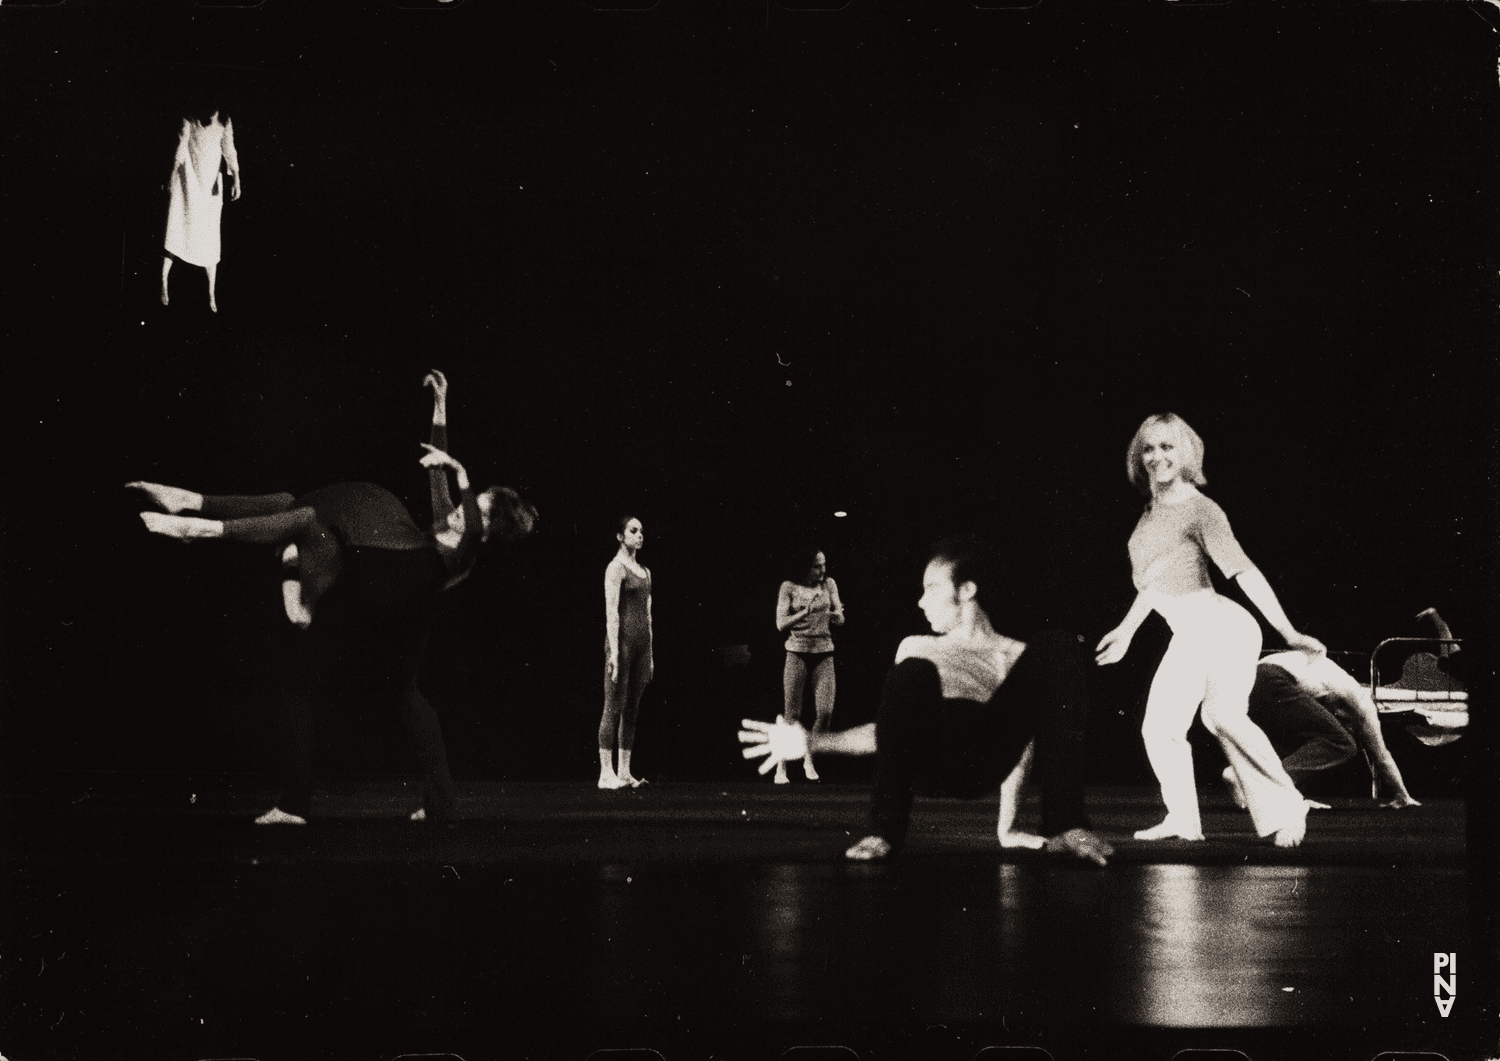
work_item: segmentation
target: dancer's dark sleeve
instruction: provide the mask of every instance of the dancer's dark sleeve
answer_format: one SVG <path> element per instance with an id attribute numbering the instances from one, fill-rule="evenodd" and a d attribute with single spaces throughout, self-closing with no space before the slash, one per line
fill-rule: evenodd
<path id="1" fill-rule="evenodd" d="M 449 549 L 440 545 L 438 551 L 450 578 L 465 572 L 472 565 L 481 543 L 482 526 L 480 513 L 472 489 L 461 489 L 461 504 L 464 517 L 464 530 L 457 547 Z"/>
<path id="2" fill-rule="evenodd" d="M 1084 808 L 1083 772 L 1086 762 L 1085 732 L 1089 706 L 1088 676 L 1090 660 L 1084 644 L 1071 632 L 1047 628 L 1032 638 L 1001 690 L 1005 701 L 1014 697 L 1017 706 L 1034 711 L 1035 755 L 1032 774 L 1040 790 L 1042 803 L 1042 833 L 1049 837 L 1089 825 Z"/>
<path id="3" fill-rule="evenodd" d="M 441 530 L 455 507 L 450 493 L 446 468 L 439 466 L 428 468 L 433 526 L 435 530 Z M 434 422 L 432 426 L 430 445 L 444 452 L 448 452 L 448 438 L 445 424 Z"/>

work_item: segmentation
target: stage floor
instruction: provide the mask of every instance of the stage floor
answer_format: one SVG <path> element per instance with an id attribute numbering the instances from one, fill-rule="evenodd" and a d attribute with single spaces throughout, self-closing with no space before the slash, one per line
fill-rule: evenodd
<path id="1" fill-rule="evenodd" d="M 653 1047 L 668 1058 L 775 1058 L 792 1045 L 843 1043 L 865 1056 L 971 1057 L 984 1046 L 1042 1044 L 1060 1058 L 1171 1055 L 1177 1048 L 1234 1046 L 1256 1057 L 1370 1058 L 1380 1050 L 1443 1050 L 1455 1058 L 1472 1030 L 1461 998 L 1447 1019 L 1433 1003 L 1432 953 L 1465 951 L 1473 893 L 1464 871 L 1464 806 L 1447 800 L 1392 813 L 1353 799 L 1312 815 L 1305 846 L 1284 852 L 1253 836 L 1247 815 L 1206 794 L 1204 843 L 1137 843 L 1129 832 L 1157 820 L 1157 799 L 1146 789 L 1090 789 L 1093 824 L 1119 849 L 1107 870 L 996 847 L 993 803 L 919 799 L 908 852 L 889 864 L 847 864 L 841 850 L 862 834 L 867 792 L 860 786 L 670 783 L 604 794 L 582 784 L 476 783 L 462 785 L 462 821 L 443 825 L 407 822 L 417 789 L 398 780 L 324 783 L 309 827 L 253 827 L 273 795 L 263 778 L 66 775 L 46 779 L 6 801 L 0 1051 L 7 1057 L 379 1057 L 447 1051 L 465 1057 L 584 1056 L 596 1048 Z"/>

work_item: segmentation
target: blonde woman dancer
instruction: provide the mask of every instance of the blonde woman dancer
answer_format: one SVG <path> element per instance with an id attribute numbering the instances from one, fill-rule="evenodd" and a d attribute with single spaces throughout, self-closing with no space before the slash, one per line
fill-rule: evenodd
<path id="1" fill-rule="evenodd" d="M 1259 836 L 1273 836 L 1278 847 L 1296 847 L 1304 837 L 1307 807 L 1264 732 L 1248 719 L 1248 698 L 1255 681 L 1261 638 L 1258 622 L 1238 604 L 1213 592 L 1207 566 L 1211 559 L 1225 577 L 1234 579 L 1291 649 L 1316 657 L 1327 651 L 1319 641 L 1295 631 L 1267 581 L 1238 545 L 1222 508 L 1200 492 L 1204 446 L 1198 435 L 1174 413 L 1148 416 L 1132 439 L 1127 456 L 1128 477 L 1149 500 L 1128 544 L 1137 596 L 1123 622 L 1098 642 L 1096 663 L 1107 666 L 1123 658 L 1137 629 L 1154 609 L 1171 627 L 1173 638 L 1152 682 L 1142 731 L 1149 759 L 1160 784 L 1167 814 L 1159 825 L 1134 833 L 1138 840 L 1203 840 L 1188 730 L 1201 702 L 1204 725 L 1223 746 Z"/>

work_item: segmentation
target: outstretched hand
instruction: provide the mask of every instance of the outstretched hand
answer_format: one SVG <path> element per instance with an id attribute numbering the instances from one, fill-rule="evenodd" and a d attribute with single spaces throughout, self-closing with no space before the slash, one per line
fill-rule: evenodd
<path id="1" fill-rule="evenodd" d="M 758 769 L 759 774 L 765 774 L 786 761 L 804 759 L 807 754 L 806 732 L 799 724 L 786 722 L 783 715 L 778 715 L 774 724 L 748 719 L 741 720 L 743 729 L 739 732 L 739 740 L 746 746 L 741 753 L 746 760 L 764 756 L 765 760 Z"/>
<path id="2" fill-rule="evenodd" d="M 1127 654 L 1131 641 L 1131 637 L 1119 627 L 1105 634 L 1096 647 L 1096 665 L 1111 665 L 1120 661 Z"/>
<path id="3" fill-rule="evenodd" d="M 1046 850 L 1050 853 L 1067 855 L 1080 859 L 1091 861 L 1101 866 L 1107 865 L 1107 859 L 1115 853 L 1113 847 L 1097 835 L 1085 829 L 1076 828 L 1053 837 L 1046 842 Z"/>
<path id="4" fill-rule="evenodd" d="M 1294 632 L 1285 638 L 1290 649 L 1301 651 L 1308 657 L 1309 662 L 1314 662 L 1327 654 L 1326 646 L 1319 640 L 1304 634 Z"/>

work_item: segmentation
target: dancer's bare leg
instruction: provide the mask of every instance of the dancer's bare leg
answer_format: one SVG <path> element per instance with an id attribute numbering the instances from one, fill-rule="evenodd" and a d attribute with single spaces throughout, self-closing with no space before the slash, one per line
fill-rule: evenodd
<path id="1" fill-rule="evenodd" d="M 621 780 L 615 772 L 614 763 L 614 749 L 600 747 L 599 752 L 600 772 L 597 785 L 599 789 L 609 790 L 627 787 L 627 782 Z"/>
<path id="2" fill-rule="evenodd" d="M 169 305 L 168 275 L 171 269 L 172 261 L 171 256 L 164 256 L 161 275 L 160 296 L 160 301 L 163 306 Z"/>
<path id="3" fill-rule="evenodd" d="M 834 658 L 830 656 L 820 661 L 814 669 L 813 676 L 816 715 L 813 732 L 822 733 L 829 729 L 836 693 L 836 678 L 834 666 Z M 820 778 L 814 766 L 813 756 L 810 750 L 803 760 L 804 775 L 811 781 L 818 781 Z"/>
<path id="4" fill-rule="evenodd" d="M 209 303 L 211 311 L 217 313 L 217 308 L 215 297 L 215 287 L 216 281 L 217 263 L 206 266 L 206 270 L 208 278 L 209 299 Z"/>

